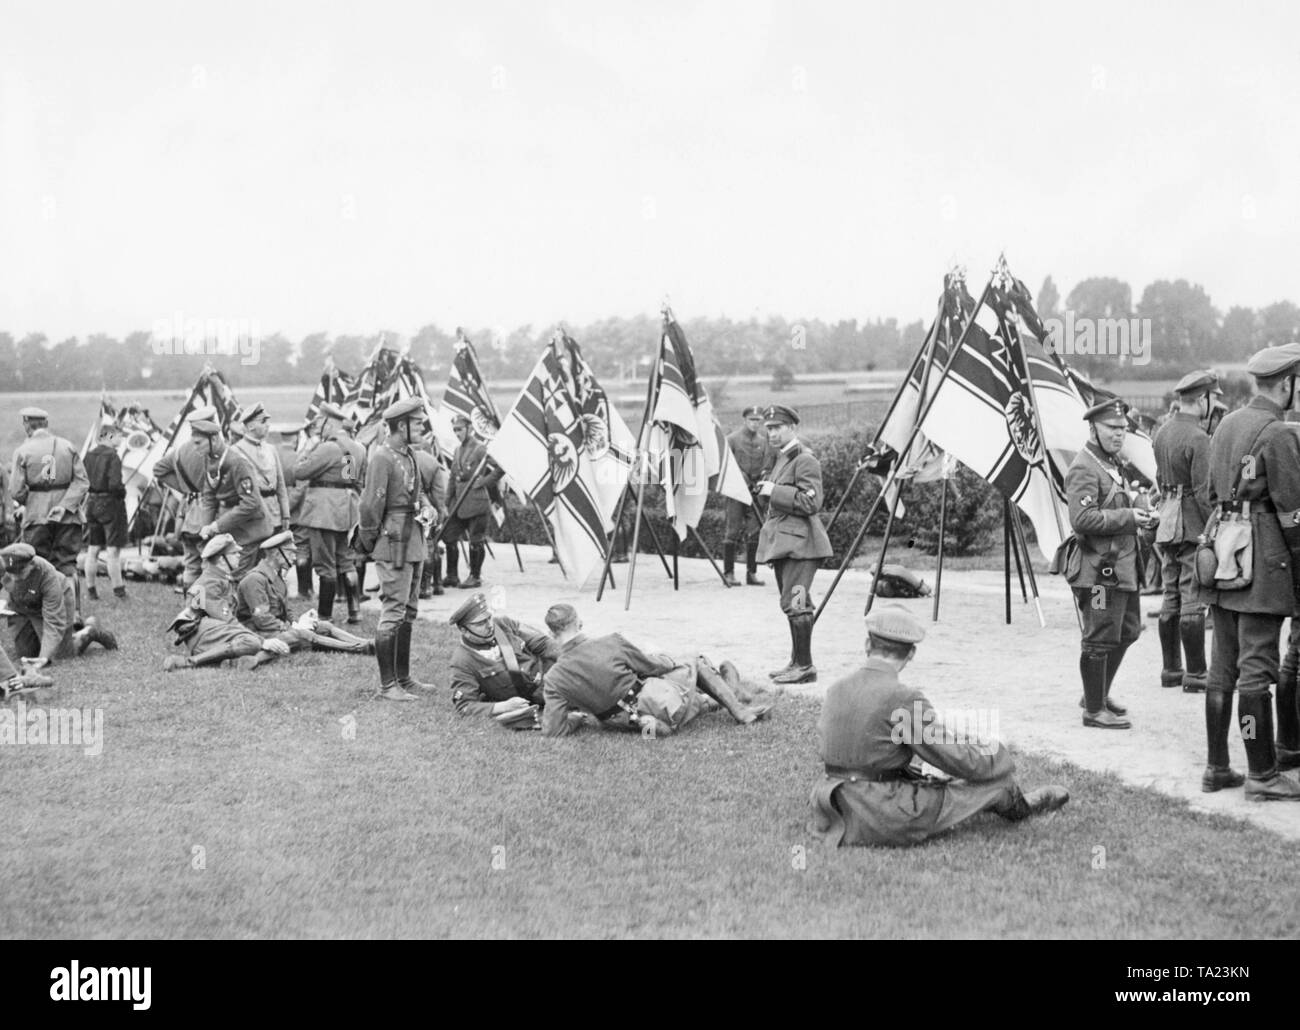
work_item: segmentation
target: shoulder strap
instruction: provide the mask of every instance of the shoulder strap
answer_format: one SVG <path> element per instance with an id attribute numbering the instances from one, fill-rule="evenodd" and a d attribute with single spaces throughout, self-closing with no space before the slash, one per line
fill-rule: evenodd
<path id="1" fill-rule="evenodd" d="M 1088 451 L 1085 445 L 1084 452 L 1099 468 L 1106 472 L 1109 483 L 1109 488 L 1107 494 L 1100 507 L 1104 509 L 1110 502 L 1118 492 L 1119 488 L 1117 481 L 1118 471 L 1114 474 L 1101 463 L 1092 452 Z"/>
<path id="2" fill-rule="evenodd" d="M 492 622 L 495 639 L 502 654 L 502 658 L 509 672 L 516 674 L 520 673 L 520 669 L 514 649 L 505 632 L 497 620 L 493 617 Z"/>
<path id="3" fill-rule="evenodd" d="M 1246 454 L 1239 463 L 1230 492 L 1229 503 L 1235 503 L 1240 483 L 1246 463 L 1244 458 L 1254 456 L 1254 449 L 1263 433 L 1273 423 L 1269 421 L 1264 424 L 1254 438 Z"/>

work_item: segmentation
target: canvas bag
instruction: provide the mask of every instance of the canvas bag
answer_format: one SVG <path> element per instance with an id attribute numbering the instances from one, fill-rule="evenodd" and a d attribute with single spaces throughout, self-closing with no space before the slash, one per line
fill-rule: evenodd
<path id="1" fill-rule="evenodd" d="M 1223 513 L 1221 505 L 1213 512 L 1204 532 L 1198 540 L 1196 566 L 1198 583 L 1203 587 L 1224 591 L 1246 589 L 1253 580 L 1253 527 L 1249 502 L 1242 502 L 1242 511 Z M 1234 504 L 1246 462 L 1242 460 L 1232 484 L 1229 502 Z M 1254 448 L 1268 423 L 1256 435 L 1246 456 L 1254 456 Z"/>
<path id="2" fill-rule="evenodd" d="M 1058 547 L 1049 566 L 1049 573 L 1063 575 L 1067 582 L 1072 582 L 1082 573 L 1082 545 L 1078 537 L 1072 531 Z M 1118 491 L 1118 485 L 1111 479 L 1108 491 L 1100 507 L 1104 510 Z"/>
<path id="3" fill-rule="evenodd" d="M 1168 544 L 1181 542 L 1184 534 L 1183 503 L 1182 487 L 1177 493 L 1162 499 L 1157 510 L 1159 522 L 1154 541 L 1157 544 Z"/>

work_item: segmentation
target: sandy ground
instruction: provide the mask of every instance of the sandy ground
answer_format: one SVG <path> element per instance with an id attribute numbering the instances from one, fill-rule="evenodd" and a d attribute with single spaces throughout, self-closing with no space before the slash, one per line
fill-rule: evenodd
<path id="1" fill-rule="evenodd" d="M 1006 625 L 1001 572 L 946 572 L 939 623 L 930 623 L 932 599 L 882 602 L 902 604 L 926 622 L 930 632 L 902 679 L 922 688 L 938 709 L 989 709 L 1002 740 L 1189 801 L 1194 808 L 1249 820 L 1294 839 L 1300 839 L 1300 804 L 1246 802 L 1242 789 L 1202 794 L 1199 779 L 1205 764 L 1203 696 L 1160 687 L 1161 660 L 1154 619 L 1144 617 L 1145 632 L 1128 653 L 1111 693 L 1129 708 L 1132 730 L 1106 731 L 1082 727 L 1078 667 L 1079 634 L 1067 586 L 1056 576 L 1038 581 L 1046 627 L 1040 629 L 1034 607 L 1023 603 L 1013 579 L 1012 624 Z M 789 656 L 789 638 L 770 569 L 759 570 L 767 585 L 726 589 L 706 561 L 682 559 L 678 592 L 656 556 L 642 556 L 637 564 L 630 610 L 623 610 L 628 565 L 613 566 L 617 589 L 595 602 L 596 572 L 582 590 L 564 580 L 545 548 L 521 546 L 525 572 L 520 574 L 509 545 L 498 543 L 485 568 L 485 592 L 496 609 L 540 627 L 547 606 L 561 600 L 577 606 L 588 633 L 621 632 L 644 648 L 684 655 L 707 653 L 715 663 L 730 657 L 746 678 L 766 683 L 766 671 L 784 666 Z M 869 574 L 851 571 L 846 574 L 817 626 L 813 646 L 819 682 L 798 688 L 820 696 L 828 685 L 860 665 L 864 639 L 862 615 Z M 445 595 L 421 603 L 421 618 L 442 621 L 468 595 L 450 587 Z M 1245 772 L 1245 750 L 1235 728 L 1229 738 L 1233 768 Z M 834 574 L 819 572 L 812 591 L 819 602 Z M 1159 599 L 1143 598 L 1144 615 Z"/>

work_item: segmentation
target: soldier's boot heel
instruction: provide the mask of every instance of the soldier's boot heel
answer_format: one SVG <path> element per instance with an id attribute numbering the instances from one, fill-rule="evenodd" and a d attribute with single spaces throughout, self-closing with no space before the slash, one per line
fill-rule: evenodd
<path id="1" fill-rule="evenodd" d="M 1245 785 L 1245 794 L 1248 801 L 1300 801 L 1300 783 L 1285 776 L 1278 769 L 1275 750 L 1272 699 L 1268 690 L 1240 694 L 1238 702 L 1238 714 L 1247 755 L 1249 773 Z"/>
<path id="2" fill-rule="evenodd" d="M 321 577 L 319 584 L 319 597 L 317 611 L 319 618 L 327 621 L 332 618 L 333 608 L 337 592 L 337 579 Z"/>
<path id="3" fill-rule="evenodd" d="M 1275 751 L 1278 768 L 1285 770 L 1300 767 L 1300 714 L 1297 710 L 1297 651 L 1289 646 L 1280 668 L 1276 697 L 1276 717 L 1277 735 Z"/>
<path id="4" fill-rule="evenodd" d="M 1184 677 L 1182 657 L 1182 642 L 1180 638 L 1180 618 L 1175 614 L 1161 613 L 1158 624 L 1158 633 L 1162 654 L 1161 687 L 1177 687 L 1182 685 Z"/>
<path id="5" fill-rule="evenodd" d="M 410 673 L 410 654 L 413 626 L 411 622 L 402 622 L 395 632 L 394 671 L 397 686 L 404 691 L 429 690 L 434 688 L 411 677 Z"/>
<path id="6" fill-rule="evenodd" d="M 746 584 L 753 586 L 761 586 L 765 585 L 765 581 L 757 574 L 757 543 L 751 543 L 747 545 L 746 554 L 746 564 L 747 568 L 746 577 Z"/>
<path id="7" fill-rule="evenodd" d="M 735 568 L 736 548 L 734 544 L 726 543 L 724 547 L 723 578 L 725 585 L 733 587 L 740 585 L 734 574 Z"/>
<path id="8" fill-rule="evenodd" d="M 1186 669 L 1182 682 L 1183 692 L 1194 693 L 1203 692 L 1207 689 L 1208 681 L 1205 652 L 1205 614 L 1199 613 L 1191 616 L 1184 615 L 1180 620 L 1179 627 L 1182 646 L 1186 662 Z"/>

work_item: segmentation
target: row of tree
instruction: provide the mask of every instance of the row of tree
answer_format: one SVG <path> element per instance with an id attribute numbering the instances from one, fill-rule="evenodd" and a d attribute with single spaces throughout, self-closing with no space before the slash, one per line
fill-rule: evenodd
<path id="1" fill-rule="evenodd" d="M 18 340 L 0 331 L 0 392 L 188 387 L 207 361 L 223 371 L 234 385 L 306 384 L 316 377 L 328 355 L 345 371 L 358 372 L 381 342 L 396 343 L 397 333 L 331 336 L 321 331 L 296 341 L 279 334 L 255 340 L 237 337 L 165 339 L 140 331 L 120 339 L 103 334 L 52 342 L 38 332 Z M 1098 378 L 1162 377 L 1193 366 L 1240 362 L 1263 346 L 1300 339 L 1300 306 L 1284 300 L 1258 310 L 1237 306 L 1220 315 L 1203 288 L 1183 280 L 1148 284 L 1135 306 L 1129 285 L 1115 278 L 1089 278 L 1077 284 L 1063 301 L 1050 275 L 1038 293 L 1037 304 L 1043 319 L 1108 320 L 1150 319 L 1149 351 L 1138 361 L 1117 361 L 1115 356 L 1066 352 L 1069 361 Z M 921 320 L 901 325 L 896 320 L 823 322 L 772 317 L 763 321 L 697 317 L 682 323 L 703 375 L 771 374 L 777 368 L 800 374 L 904 367 L 912 358 L 927 329 Z M 632 318 L 611 318 L 570 329 L 600 376 L 633 378 L 648 367 L 657 346 L 659 319 L 645 315 Z M 469 329 L 488 381 L 525 378 L 555 328 L 525 326 L 510 332 Z M 450 364 L 455 330 L 427 324 L 408 341 L 413 359 L 436 381 Z"/>

